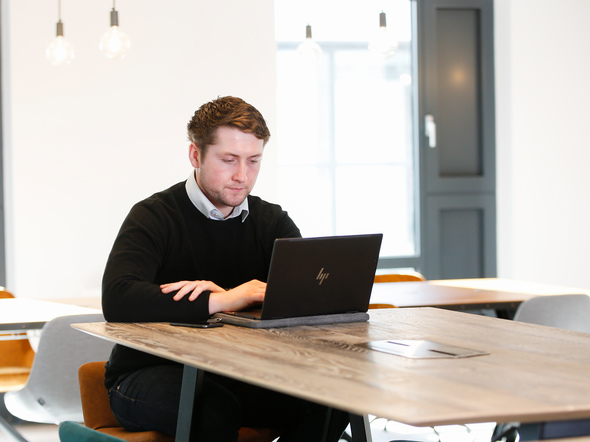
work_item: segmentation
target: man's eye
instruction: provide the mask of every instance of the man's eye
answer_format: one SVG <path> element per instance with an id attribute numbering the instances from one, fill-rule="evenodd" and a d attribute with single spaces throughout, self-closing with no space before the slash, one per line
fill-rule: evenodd
<path id="1" fill-rule="evenodd" d="M 222 161 L 225 163 L 230 164 L 235 162 L 235 160 L 233 159 L 223 159 Z"/>

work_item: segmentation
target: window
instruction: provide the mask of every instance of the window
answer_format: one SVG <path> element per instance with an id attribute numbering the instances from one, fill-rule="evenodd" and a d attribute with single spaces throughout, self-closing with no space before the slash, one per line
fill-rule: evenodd
<path id="1" fill-rule="evenodd" d="M 414 145 L 411 22 L 411 2 L 407 0 L 393 0 L 382 3 L 318 0 L 312 3 L 276 0 L 276 15 L 278 106 L 277 136 L 279 171 L 279 198 L 306 237 L 381 232 L 385 235 L 380 253 L 383 258 L 410 257 L 418 254 L 419 231 L 417 217 L 418 198 L 416 160 Z M 396 31 L 399 48 L 394 56 L 384 60 L 367 50 L 369 38 L 378 27 L 381 8 L 387 13 L 388 29 Z M 311 24 L 314 40 L 322 47 L 322 55 L 312 63 L 297 53 L 296 48 L 305 35 L 305 25 Z M 312 17 L 303 17 L 305 11 L 313 11 Z"/>

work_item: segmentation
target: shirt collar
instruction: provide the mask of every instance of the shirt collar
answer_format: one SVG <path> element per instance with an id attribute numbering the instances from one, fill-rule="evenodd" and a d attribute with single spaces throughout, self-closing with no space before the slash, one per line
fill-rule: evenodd
<path id="1" fill-rule="evenodd" d="M 208 218 L 223 221 L 224 218 L 222 214 L 209 200 L 197 184 L 194 171 L 190 175 L 185 184 L 185 187 L 189 198 L 196 208 L 204 215 Z M 230 219 L 241 216 L 242 222 L 244 222 L 249 213 L 248 197 L 240 205 L 235 207 L 228 217 L 224 219 Z"/>

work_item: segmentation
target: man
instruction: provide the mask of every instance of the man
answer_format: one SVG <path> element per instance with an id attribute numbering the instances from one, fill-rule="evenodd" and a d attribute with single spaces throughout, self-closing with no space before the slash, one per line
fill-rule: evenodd
<path id="1" fill-rule="evenodd" d="M 207 103 L 197 110 L 188 125 L 190 161 L 194 169 L 187 181 L 179 183 L 135 205 L 123 223 L 108 260 L 103 279 L 103 311 L 107 322 L 194 322 L 205 319 L 217 312 L 239 310 L 263 300 L 274 239 L 284 237 L 300 237 L 299 229 L 282 208 L 250 195 L 258 175 L 264 150 L 270 134 L 262 115 L 251 105 L 236 97 L 222 97 Z M 198 441 L 236 441 L 241 426 L 277 428 L 281 433 L 281 441 L 321 441 L 327 408 L 219 376 L 207 373 L 193 423 L 198 433 Z M 129 430 L 155 430 L 175 435 L 183 366 L 174 362 L 116 345 L 106 366 L 105 384 L 108 390 L 112 409 L 119 423 Z M 345 426 L 344 413 L 337 413 L 328 440 L 337 441 Z"/>

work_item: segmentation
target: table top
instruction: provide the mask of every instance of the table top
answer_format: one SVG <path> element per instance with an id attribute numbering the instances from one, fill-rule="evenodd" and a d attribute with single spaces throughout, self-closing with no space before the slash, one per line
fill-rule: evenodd
<path id="1" fill-rule="evenodd" d="M 59 298 L 52 298 L 47 300 L 52 302 L 89 308 L 97 310 L 102 311 L 102 300 L 100 296 L 92 296 L 90 297 L 81 297 Z"/>
<path id="2" fill-rule="evenodd" d="M 435 280 L 420 282 L 418 286 L 410 285 L 415 283 L 378 283 L 373 286 L 373 302 L 389 303 L 401 307 L 445 307 L 459 310 L 479 308 L 490 308 L 508 304 L 508 308 L 516 308 L 521 302 L 534 296 L 574 293 L 583 293 L 590 294 L 590 290 L 573 287 L 497 278 L 475 278 L 469 279 Z M 101 310 L 101 299 L 99 295 L 92 297 L 83 297 L 52 299 L 47 299 L 49 301 Z"/>
<path id="3" fill-rule="evenodd" d="M 372 310 L 370 322 L 361 323 L 255 330 L 228 325 L 211 329 L 173 327 L 164 323 L 127 324 L 115 323 L 75 324 L 76 328 L 124 345 L 189 365 L 361 415 L 370 414 L 417 426 L 425 426 L 482 422 L 532 422 L 590 417 L 590 384 L 586 381 L 590 368 L 590 335 L 524 323 L 434 308 Z M 366 342 L 392 339 L 425 340 L 487 352 L 487 355 L 463 358 L 413 359 L 367 349 Z"/>
<path id="4" fill-rule="evenodd" d="M 427 306 L 440 307 L 457 310 L 484 309 L 515 309 L 522 302 L 536 296 L 561 294 L 582 293 L 590 294 L 590 290 L 572 287 L 558 286 L 492 278 L 484 278 L 482 279 L 443 280 L 420 282 L 407 282 L 377 283 L 373 285 L 371 303 L 378 303 L 391 304 L 397 307 L 423 307 Z"/>
<path id="5" fill-rule="evenodd" d="M 484 290 L 505 291 L 515 293 L 520 293 L 539 296 L 546 295 L 553 295 L 579 293 L 590 294 L 590 289 L 578 287 L 535 282 L 505 278 L 469 278 L 465 279 L 429 280 L 431 284 L 470 288 Z"/>
<path id="6" fill-rule="evenodd" d="M 0 299 L 0 331 L 30 330 L 42 328 L 45 323 L 59 316 L 100 313 L 101 309 L 90 308 L 36 299 L 18 298 L 9 298 L 5 299 Z"/>

